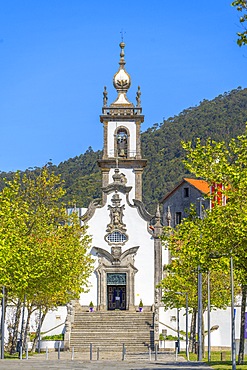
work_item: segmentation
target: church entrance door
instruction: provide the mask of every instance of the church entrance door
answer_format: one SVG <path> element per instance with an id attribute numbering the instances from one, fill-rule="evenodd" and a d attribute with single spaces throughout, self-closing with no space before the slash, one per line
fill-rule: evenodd
<path id="1" fill-rule="evenodd" d="M 107 287 L 108 305 L 108 310 L 116 310 L 114 309 L 126 310 L 126 285 L 119 285 L 113 286 L 115 285 L 110 285 Z"/>

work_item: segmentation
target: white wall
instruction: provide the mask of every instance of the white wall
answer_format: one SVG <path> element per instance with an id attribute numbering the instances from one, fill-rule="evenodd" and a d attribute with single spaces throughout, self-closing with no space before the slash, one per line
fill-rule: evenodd
<path id="1" fill-rule="evenodd" d="M 41 328 L 41 333 L 45 333 L 44 335 L 51 335 L 60 334 L 64 332 L 66 316 L 67 316 L 67 306 L 58 306 L 56 309 L 50 310 L 48 312 Z M 13 322 L 15 315 L 16 310 L 15 306 L 7 306 L 6 314 L 5 319 L 5 343 L 7 343 L 9 334 L 8 330 L 8 326 Z M 39 324 L 39 310 L 36 310 L 32 315 L 30 321 L 30 332 L 36 332 Z M 25 309 L 24 321 L 26 321 L 27 315 L 27 310 Z M 19 328 L 19 333 L 21 330 L 21 321 L 20 319 Z"/>
<path id="2" fill-rule="evenodd" d="M 215 310 L 211 311 L 210 318 L 210 328 L 218 324 L 219 328 L 211 333 L 211 346 L 231 347 L 231 308 L 229 307 L 225 310 Z M 164 311 L 164 309 L 160 307 L 160 325 L 159 330 L 161 334 L 163 329 L 167 329 L 167 334 L 175 336 L 177 335 L 177 321 L 171 321 L 172 317 L 177 318 L 177 310 L 175 309 Z M 235 325 L 236 339 L 239 339 L 240 335 L 240 322 L 241 314 L 240 307 L 236 307 Z M 180 330 L 186 332 L 185 317 L 185 309 L 181 309 L 179 317 L 180 317 Z M 204 314 L 204 319 L 205 331 L 208 331 L 207 324 L 207 311 Z M 190 333 L 191 316 L 189 314 L 189 331 Z M 206 335 L 205 340 L 205 345 L 207 346 L 208 337 Z"/>

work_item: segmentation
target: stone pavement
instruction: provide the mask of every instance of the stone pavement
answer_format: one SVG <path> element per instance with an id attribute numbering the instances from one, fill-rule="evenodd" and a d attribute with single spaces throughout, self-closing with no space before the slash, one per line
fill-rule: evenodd
<path id="1" fill-rule="evenodd" d="M 176 369 L 183 370 L 197 369 L 204 370 L 210 370 L 211 368 L 203 363 L 193 362 L 187 362 L 183 357 L 178 357 L 177 362 L 174 354 L 159 354 L 156 362 L 153 355 L 150 362 L 149 356 L 126 356 L 126 360 L 122 362 L 120 354 L 119 359 L 110 360 L 88 361 L 90 360 L 81 359 L 79 354 L 75 353 L 74 360 L 71 360 L 71 354 L 61 352 L 60 359 L 57 358 L 57 353 L 49 353 L 49 357 L 47 360 L 45 354 L 36 355 L 31 357 L 27 360 L 26 359 L 20 360 L 8 360 L 10 359 L 0 360 L 0 370 L 42 370 L 46 369 L 55 370 L 97 370 L 95 369 L 104 370 L 158 370 L 162 369 L 167 370 L 172 370 Z"/>

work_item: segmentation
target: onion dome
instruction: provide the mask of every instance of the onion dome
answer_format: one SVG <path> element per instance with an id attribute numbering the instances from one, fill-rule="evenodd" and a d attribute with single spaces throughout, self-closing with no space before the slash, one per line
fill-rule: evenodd
<path id="1" fill-rule="evenodd" d="M 118 72 L 114 75 L 113 80 L 113 84 L 116 89 L 118 93 L 118 96 L 114 103 L 111 104 L 114 105 L 133 105 L 129 101 L 126 95 L 126 94 L 128 90 L 131 85 L 131 80 L 130 75 L 126 72 L 125 67 L 126 61 L 125 63 L 124 54 L 125 56 L 124 51 L 125 43 L 121 42 L 119 45 L 121 49 L 120 55 L 119 68 Z"/>

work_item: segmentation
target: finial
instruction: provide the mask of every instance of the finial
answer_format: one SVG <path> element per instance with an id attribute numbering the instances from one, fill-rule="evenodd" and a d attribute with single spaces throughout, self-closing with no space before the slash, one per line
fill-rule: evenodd
<path id="1" fill-rule="evenodd" d="M 114 173 L 114 175 L 112 176 L 114 183 L 121 183 L 121 175 L 119 169 L 120 168 L 115 168 Z"/>
<path id="2" fill-rule="evenodd" d="M 106 107 L 107 105 L 108 98 L 108 94 L 106 86 L 104 86 L 103 97 L 103 106 Z"/>
<path id="3" fill-rule="evenodd" d="M 167 226 L 171 226 L 171 215 L 170 206 L 168 206 L 167 211 L 166 217 L 167 221 Z"/>
<path id="4" fill-rule="evenodd" d="M 157 207 L 154 220 L 155 221 L 154 226 L 155 234 L 157 237 L 160 233 L 160 228 L 162 228 L 161 221 L 161 217 L 159 204 L 158 202 Z"/>
<path id="5" fill-rule="evenodd" d="M 136 102 L 137 102 L 136 106 L 139 107 L 141 106 L 141 102 L 140 98 L 141 94 L 140 87 L 139 85 L 138 88 L 136 95 Z"/>
<path id="6" fill-rule="evenodd" d="M 123 43 L 124 39 L 124 34 L 127 32 L 123 31 L 123 29 L 120 31 L 121 35 L 121 40 Z"/>
<path id="7" fill-rule="evenodd" d="M 158 219 L 159 218 L 160 220 L 160 208 L 158 203 L 157 206 L 155 217 Z"/>
<path id="8" fill-rule="evenodd" d="M 114 76 L 113 79 L 113 84 L 116 89 L 118 93 L 117 99 L 111 104 L 111 108 L 117 105 L 124 105 L 124 106 L 128 105 L 133 107 L 133 104 L 129 102 L 128 98 L 127 98 L 126 94 L 131 85 L 131 80 L 130 75 L 126 72 L 125 67 L 126 62 L 124 58 L 125 54 L 124 52 L 125 44 L 122 40 L 119 45 L 121 49 L 120 55 L 119 68 L 117 72 Z"/>
<path id="9" fill-rule="evenodd" d="M 119 45 L 121 49 L 120 55 L 120 59 L 119 64 L 121 68 L 124 68 L 124 66 L 126 63 L 124 58 L 125 54 L 124 51 L 125 45 L 126 44 L 122 41 Z"/>

